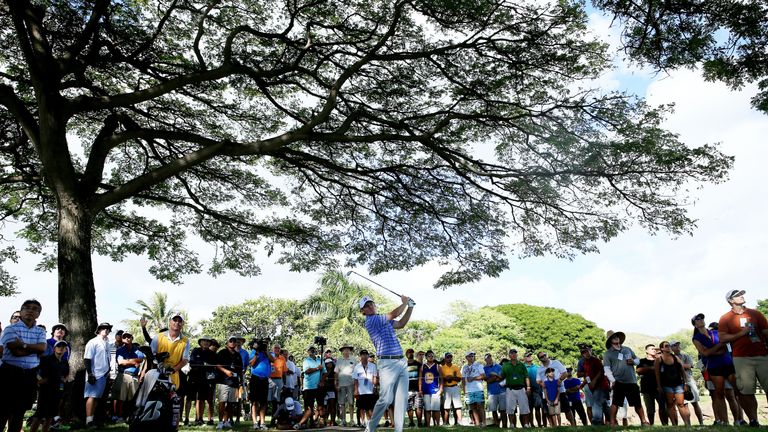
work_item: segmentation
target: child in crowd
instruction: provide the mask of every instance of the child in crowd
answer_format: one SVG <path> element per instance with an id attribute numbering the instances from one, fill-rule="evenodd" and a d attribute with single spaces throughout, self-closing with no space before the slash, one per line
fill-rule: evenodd
<path id="1" fill-rule="evenodd" d="M 549 417 L 549 425 L 561 427 L 560 414 L 559 393 L 560 381 L 559 377 L 555 379 L 555 370 L 550 367 L 546 369 L 545 374 L 546 378 L 544 382 L 546 398 L 547 400 L 547 409 Z"/>

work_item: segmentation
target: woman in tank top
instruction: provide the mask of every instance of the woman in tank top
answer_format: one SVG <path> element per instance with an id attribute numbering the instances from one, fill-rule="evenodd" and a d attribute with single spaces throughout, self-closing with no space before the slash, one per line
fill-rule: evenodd
<path id="1" fill-rule="evenodd" d="M 663 341 L 658 345 L 661 350 L 661 354 L 655 361 L 654 366 L 658 390 L 659 394 L 665 393 L 667 404 L 667 412 L 670 420 L 673 425 L 678 425 L 677 414 L 678 410 L 686 426 L 690 426 L 690 414 L 684 396 L 686 377 L 681 363 L 671 351 L 671 347 L 669 341 Z"/>

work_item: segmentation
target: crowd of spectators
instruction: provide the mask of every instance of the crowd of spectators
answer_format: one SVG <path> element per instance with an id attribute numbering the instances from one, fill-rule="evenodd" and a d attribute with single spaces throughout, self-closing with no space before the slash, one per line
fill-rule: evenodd
<path id="1" fill-rule="evenodd" d="M 680 340 L 647 345 L 641 358 L 625 344 L 625 333 L 608 331 L 599 357 L 591 345 L 578 344 L 581 357 L 577 364 L 565 365 L 544 350 L 521 352 L 512 347 L 498 363 L 491 353 L 465 352 L 461 362 L 450 352 L 406 350 L 408 369 L 408 427 L 425 427 L 455 424 L 508 428 L 571 425 L 627 424 L 629 407 L 633 408 L 641 424 L 692 425 L 691 416 L 704 425 L 699 390 L 692 369 L 700 368 L 712 401 L 714 424 L 758 426 L 756 388 L 768 386 L 768 321 L 759 311 L 745 307 L 744 290 L 729 290 L 725 297 L 731 309 L 718 320 L 707 325 L 703 313 L 691 317 L 693 353 L 682 353 Z M 247 417 L 253 421 L 253 429 L 298 429 L 338 425 L 365 428 L 376 402 L 379 377 L 376 354 L 344 344 L 337 350 L 319 350 L 313 344 L 298 360 L 278 344 L 232 335 L 220 342 L 210 337 L 198 337 L 195 348 L 183 331 L 184 317 L 176 312 L 168 322 L 168 327 L 152 337 L 146 329 L 146 320 L 140 320 L 147 346 L 136 345 L 133 335 L 119 329 L 110 341 L 113 325 L 100 322 L 84 349 L 84 427 L 93 428 L 104 422 L 121 422 L 130 417 L 133 401 L 157 352 L 169 353 L 163 364 L 182 399 L 182 424 L 228 430 Z M 62 420 L 64 394 L 72 391 L 69 358 L 71 354 L 66 324 L 56 324 L 49 333 L 35 322 L 43 309 L 38 300 L 26 300 L 1 334 L 2 360 L 0 367 L 0 430 L 21 431 L 25 413 L 35 405 L 29 424 L 29 431 L 67 428 Z M 384 417 L 384 427 L 395 421 L 391 410 Z"/>

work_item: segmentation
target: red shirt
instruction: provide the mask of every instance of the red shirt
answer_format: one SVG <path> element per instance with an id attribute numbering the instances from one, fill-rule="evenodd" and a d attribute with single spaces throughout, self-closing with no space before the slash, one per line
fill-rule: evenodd
<path id="1" fill-rule="evenodd" d="M 604 374 L 603 363 L 596 356 L 591 356 L 590 358 L 585 360 L 583 365 L 585 376 L 589 378 L 590 381 L 593 381 L 601 371 L 603 374 L 600 378 L 598 383 L 594 385 L 593 389 L 599 389 L 610 390 L 610 383 Z"/>
<path id="2" fill-rule="evenodd" d="M 759 342 L 752 342 L 749 336 L 743 336 L 731 342 L 734 357 L 743 357 L 768 356 L 768 348 L 766 348 L 766 339 L 762 332 L 764 329 L 768 328 L 768 321 L 762 313 L 756 310 L 745 308 L 741 314 L 736 314 L 732 310 L 723 315 L 719 321 L 719 333 L 734 334 L 739 332 L 750 323 L 754 326 L 754 330 L 759 338 Z"/>

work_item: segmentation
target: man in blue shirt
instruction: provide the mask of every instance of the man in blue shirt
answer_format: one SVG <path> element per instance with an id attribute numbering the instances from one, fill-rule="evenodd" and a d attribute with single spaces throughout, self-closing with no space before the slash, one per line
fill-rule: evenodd
<path id="1" fill-rule="evenodd" d="M 494 427 L 498 427 L 501 420 L 501 427 L 506 430 L 508 423 L 508 419 L 506 413 L 506 397 L 505 390 L 500 383 L 502 380 L 501 376 L 502 366 L 494 362 L 491 354 L 487 353 L 484 358 L 485 362 L 484 368 L 485 380 L 487 383 L 488 401 L 487 406 L 492 413 L 493 417 Z"/>
<path id="2" fill-rule="evenodd" d="M 311 418 L 314 423 L 319 419 L 319 412 L 323 403 L 323 398 L 318 389 L 321 376 L 324 368 L 321 358 L 317 356 L 317 351 L 314 346 L 310 346 L 307 350 L 308 356 L 304 359 L 302 364 L 303 386 L 302 396 L 305 404 L 304 409 L 304 413 L 300 421 L 294 427 L 294 429 L 304 428 L 309 422 Z M 317 403 L 318 410 L 314 411 L 315 402 Z"/>
<path id="3" fill-rule="evenodd" d="M 415 303 L 408 296 L 401 296 L 401 305 L 385 315 L 376 314 L 376 305 L 371 297 L 365 296 L 359 300 L 359 308 L 365 316 L 365 326 L 378 355 L 378 368 L 380 388 L 380 394 L 365 432 L 375 432 L 379 421 L 387 408 L 394 403 L 394 413 L 393 413 L 395 432 L 402 432 L 408 396 L 408 377 L 407 362 L 394 330 L 403 328 L 410 319 Z M 403 315 L 399 321 L 394 319 Z"/>
<path id="4" fill-rule="evenodd" d="M 45 352 L 47 346 L 45 330 L 37 326 L 36 321 L 42 310 L 41 304 L 36 300 L 25 300 L 20 309 L 20 320 L 5 328 L 0 339 L 0 343 L 3 347 L 2 365 L 0 365 L 0 381 L 4 387 L 0 395 L 0 430 L 4 430 L 7 422 L 9 431 L 20 431 L 23 425 L 24 413 L 31 408 L 37 396 L 37 374 L 40 360 L 39 356 Z"/>

